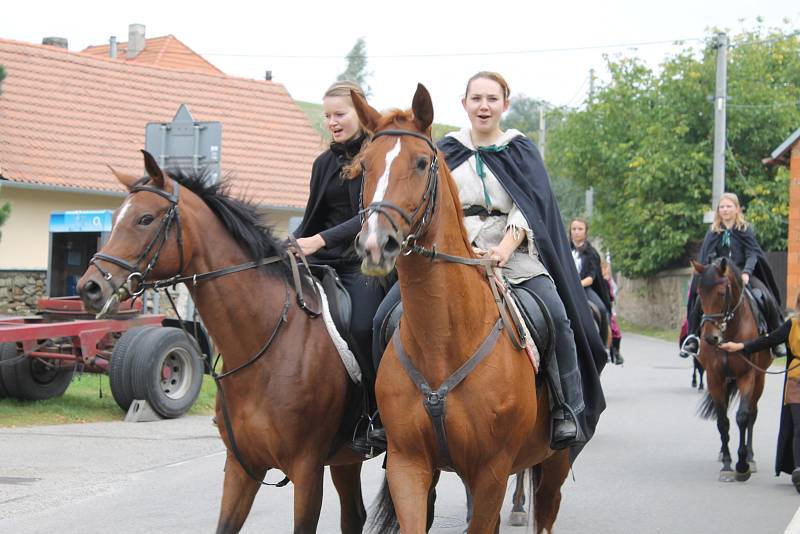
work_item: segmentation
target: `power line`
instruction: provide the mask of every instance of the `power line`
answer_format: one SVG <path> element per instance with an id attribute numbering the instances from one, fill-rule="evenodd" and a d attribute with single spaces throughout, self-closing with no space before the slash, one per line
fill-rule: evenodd
<path id="1" fill-rule="evenodd" d="M 679 43 L 692 41 L 703 42 L 702 38 L 689 38 L 685 39 L 673 39 L 661 41 L 656 41 L 599 45 L 590 45 L 574 47 L 552 48 L 505 51 L 479 52 L 437 53 L 415 54 L 381 54 L 375 55 L 369 54 L 359 58 L 367 60 L 372 59 L 402 59 L 448 57 L 463 57 L 486 56 L 543 54 L 605 49 L 612 48 L 625 48 Z M 344 55 L 318 55 L 314 54 L 306 55 L 255 54 L 240 54 L 203 52 L 203 56 L 257 58 L 288 59 L 344 59 Z"/>

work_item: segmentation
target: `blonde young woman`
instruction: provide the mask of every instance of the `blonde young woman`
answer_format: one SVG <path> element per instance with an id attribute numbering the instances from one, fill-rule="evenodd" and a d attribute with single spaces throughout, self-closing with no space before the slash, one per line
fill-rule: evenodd
<path id="1" fill-rule="evenodd" d="M 753 228 L 745 219 L 737 195 L 728 191 L 721 195 L 711 226 L 704 239 L 698 258 L 699 263 L 706 264 L 723 257 L 735 264 L 742 274 L 741 279 L 744 284 L 762 295 L 766 305 L 764 310 L 769 331 L 776 328 L 783 322 L 777 302 L 781 302 L 781 295 L 763 251 L 757 242 Z M 687 307 L 689 335 L 684 342 L 680 355 L 684 357 L 697 354 L 699 347 L 698 333 L 702 314 L 696 292 L 697 277 L 693 277 Z"/>

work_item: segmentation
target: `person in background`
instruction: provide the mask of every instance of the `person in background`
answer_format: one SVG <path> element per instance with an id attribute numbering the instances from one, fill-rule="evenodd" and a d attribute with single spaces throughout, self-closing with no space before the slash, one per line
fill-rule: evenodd
<path id="1" fill-rule="evenodd" d="M 705 237 L 698 256 L 698 261 L 703 264 L 708 264 L 719 258 L 728 258 L 740 270 L 742 283 L 751 289 L 764 312 L 768 330 L 774 330 L 783 322 L 782 314 L 777 303 L 782 301 L 780 292 L 766 257 L 757 240 L 752 226 L 746 221 L 736 194 L 726 191 L 721 196 L 716 209 L 713 222 Z M 682 357 L 697 356 L 699 345 L 698 335 L 702 313 L 696 289 L 698 278 L 696 274 L 692 279 L 687 306 L 687 314 L 689 333 L 680 351 Z"/>
<path id="2" fill-rule="evenodd" d="M 797 316 L 800 312 L 800 293 L 795 302 L 794 316 L 782 323 L 779 327 L 760 337 L 743 343 L 731 341 L 721 343 L 719 347 L 728 352 L 740 352 L 747 356 L 785 343 L 787 347 L 786 372 L 784 383 L 784 392 L 775 468 L 776 477 L 782 472 L 789 474 L 795 488 L 800 494 L 800 357 L 800 320 Z"/>
<path id="3" fill-rule="evenodd" d="M 610 326 L 612 341 L 611 339 L 610 361 L 620 366 L 624 361 L 620 351 L 622 335 L 617 321 L 616 312 L 616 299 L 618 288 L 616 283 L 613 278 L 610 265 L 607 261 L 601 260 L 601 267 L 602 275 L 608 286 L 610 302 L 611 302 Z"/>
<path id="4" fill-rule="evenodd" d="M 584 218 L 574 218 L 570 224 L 570 231 L 572 255 L 581 283 L 585 291 L 587 299 L 596 307 L 600 315 L 599 327 L 603 341 L 608 341 L 607 335 L 609 331 L 611 312 L 611 301 L 608 290 L 608 285 L 603 278 L 600 263 L 600 255 L 588 240 L 589 230 L 589 224 Z"/>

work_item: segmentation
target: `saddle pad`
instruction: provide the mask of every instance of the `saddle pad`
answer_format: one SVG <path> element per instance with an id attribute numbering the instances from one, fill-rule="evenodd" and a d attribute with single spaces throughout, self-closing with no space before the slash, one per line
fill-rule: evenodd
<path id="1" fill-rule="evenodd" d="M 357 384 L 361 382 L 361 372 L 360 367 L 353 353 L 335 325 L 329 307 L 327 295 L 322 285 L 317 280 L 313 280 L 319 290 L 322 307 L 322 316 L 327 330 L 352 381 Z"/>

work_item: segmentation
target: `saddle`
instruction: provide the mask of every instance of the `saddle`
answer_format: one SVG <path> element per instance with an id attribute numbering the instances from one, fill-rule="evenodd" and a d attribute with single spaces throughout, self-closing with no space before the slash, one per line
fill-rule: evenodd
<path id="1" fill-rule="evenodd" d="M 351 349 L 355 346 L 352 341 L 350 334 L 350 328 L 352 312 L 352 302 L 349 294 L 342 284 L 335 270 L 328 265 L 310 264 L 311 275 L 319 281 L 323 288 L 327 296 L 330 313 L 334 323 L 338 331 L 347 342 Z"/>

